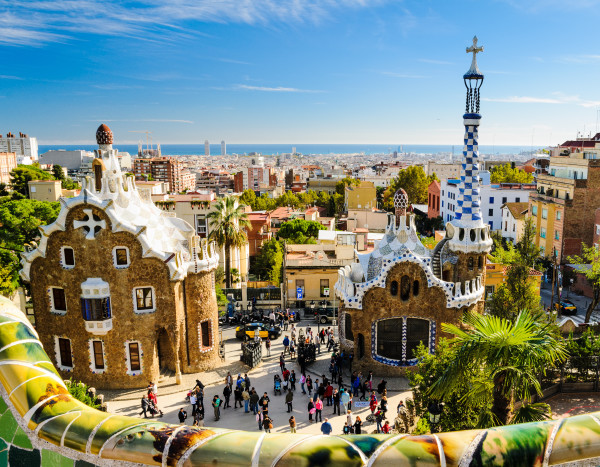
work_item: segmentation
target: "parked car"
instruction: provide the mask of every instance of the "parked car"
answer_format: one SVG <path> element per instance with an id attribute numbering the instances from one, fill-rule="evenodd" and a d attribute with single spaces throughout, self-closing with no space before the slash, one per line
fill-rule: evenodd
<path id="1" fill-rule="evenodd" d="M 555 304 L 556 311 L 557 310 L 563 315 L 576 315 L 577 313 L 577 307 L 571 302 L 567 300 L 561 300 L 560 302 Z"/>
<path id="2" fill-rule="evenodd" d="M 335 309 L 331 308 L 323 309 L 316 310 L 315 320 L 322 324 L 331 323 L 337 319 L 337 314 Z"/>
<path id="3" fill-rule="evenodd" d="M 236 338 L 242 340 L 254 339 L 255 331 L 258 327 L 261 339 L 265 339 L 268 337 L 272 340 L 276 339 L 281 335 L 281 331 L 280 327 L 276 326 L 269 326 L 266 324 L 253 322 L 236 327 Z"/>

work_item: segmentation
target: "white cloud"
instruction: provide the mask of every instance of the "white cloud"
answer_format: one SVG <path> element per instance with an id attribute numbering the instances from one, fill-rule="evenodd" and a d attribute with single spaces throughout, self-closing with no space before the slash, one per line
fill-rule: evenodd
<path id="1" fill-rule="evenodd" d="M 176 0 L 142 0 L 138 2 L 122 2 L 118 0 L 0 0 L 0 43 L 22 46 L 40 45 L 51 42 L 62 42 L 84 34 L 133 37 L 144 41 L 171 41 L 205 34 L 185 22 L 245 23 L 250 24 L 277 24 L 320 23 L 337 11 L 348 9 L 364 9 L 390 0 Z"/>
<path id="2" fill-rule="evenodd" d="M 235 88 L 233 89 L 254 91 L 271 92 L 275 92 L 298 93 L 320 93 L 324 91 L 316 90 L 302 89 L 296 88 L 277 86 L 278 87 L 255 86 L 239 84 L 233 87 Z"/>
<path id="3" fill-rule="evenodd" d="M 512 96 L 504 98 L 482 98 L 482 100 L 490 102 L 514 103 L 535 104 L 573 104 L 584 107 L 595 107 L 600 106 L 600 101 L 585 100 L 576 95 L 566 95 L 560 92 L 551 93 L 557 97 L 550 98 L 527 96 Z"/>
<path id="4" fill-rule="evenodd" d="M 24 80 L 24 78 L 18 77 L 19 76 L 7 75 L 0 75 L 0 79 L 11 80 Z"/>

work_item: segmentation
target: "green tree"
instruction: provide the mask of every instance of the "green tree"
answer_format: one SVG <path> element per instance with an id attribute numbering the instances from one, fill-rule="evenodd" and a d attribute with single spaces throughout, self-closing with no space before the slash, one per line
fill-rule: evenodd
<path id="1" fill-rule="evenodd" d="M 532 268 L 539 264 L 541 252 L 541 248 L 535 245 L 536 229 L 532 218 L 530 217 L 525 220 L 524 225 L 523 233 L 521 237 L 517 242 L 516 249 L 520 256 L 523 263 Z"/>
<path id="2" fill-rule="evenodd" d="M 299 244 L 316 243 L 316 239 L 318 236 L 318 230 L 327 230 L 324 226 L 318 222 L 314 221 L 308 221 L 301 219 L 295 219 L 293 220 L 282 223 L 278 232 L 278 237 L 285 239 L 294 244 Z"/>
<path id="3" fill-rule="evenodd" d="M 254 191 L 250 189 L 245 189 L 239 198 L 240 203 L 249 206 L 254 210 L 259 210 L 255 208 L 255 207 L 257 199 L 256 195 Z"/>
<path id="4" fill-rule="evenodd" d="M 64 172 L 61 166 L 57 164 L 54 164 L 52 169 L 54 178 L 61 181 L 61 187 L 64 189 L 70 190 L 79 188 L 79 184 L 75 182 L 69 177 L 65 176 Z"/>
<path id="5" fill-rule="evenodd" d="M 261 245 L 260 252 L 253 266 L 253 272 L 261 278 L 271 281 L 278 285 L 281 280 L 281 274 L 283 262 L 283 248 L 281 242 L 273 238 Z"/>
<path id="6" fill-rule="evenodd" d="M 377 185 L 376 190 L 377 208 L 382 209 L 384 205 L 384 196 L 385 190 L 386 188 L 382 186 L 378 186 Z"/>
<path id="7" fill-rule="evenodd" d="M 492 183 L 529 183 L 533 182 L 533 175 L 526 172 L 526 171 L 516 168 L 512 168 L 510 164 L 506 164 L 494 166 L 490 171 Z"/>
<path id="8" fill-rule="evenodd" d="M 29 189 L 28 182 L 35 180 L 52 180 L 53 176 L 49 173 L 42 170 L 38 167 L 32 165 L 32 166 L 19 165 L 10 172 L 12 189 L 26 197 L 29 197 Z"/>
<path id="9" fill-rule="evenodd" d="M 0 294 L 10 296 L 20 284 L 20 279 L 18 273 L 21 267 L 19 254 L 24 251 L 24 245 L 32 243 L 40 237 L 39 227 L 54 222 L 60 210 L 60 202 L 49 202 L 26 199 L 8 200 L 0 204 L 0 243 Z"/>
<path id="10" fill-rule="evenodd" d="M 577 272 L 584 274 L 593 291 L 592 295 L 592 299 L 586 311 L 585 323 L 589 323 L 592 313 L 600 301 L 600 249 L 593 246 L 589 247 L 585 244 L 582 244 L 582 254 L 569 257 L 568 261 L 581 266 L 576 267 Z"/>
<path id="11" fill-rule="evenodd" d="M 345 195 L 345 188 L 349 186 L 356 186 L 360 185 L 360 180 L 354 178 L 346 177 L 336 183 L 336 193 L 342 196 L 343 198 Z"/>
<path id="12" fill-rule="evenodd" d="M 441 376 L 432 384 L 430 396 L 442 399 L 453 393 L 472 372 L 473 366 L 482 370 L 484 377 L 473 384 L 464 400 L 476 398 L 490 404 L 490 409 L 481 410 L 477 426 L 483 428 L 495 426 L 541 420 L 547 418 L 549 408 L 547 404 L 531 403 L 533 392 L 541 396 L 541 388 L 538 378 L 539 374 L 545 374 L 546 368 L 564 361 L 566 357 L 565 343 L 560 337 L 554 324 L 549 323 L 540 315 L 534 315 L 523 309 L 514 322 L 494 316 L 471 313 L 465 314 L 463 321 L 467 329 L 445 323 L 441 326 L 444 331 L 456 335 L 451 341 L 453 355 L 451 361 Z M 522 401 L 522 405 L 515 411 L 514 401 Z"/>
<path id="13" fill-rule="evenodd" d="M 433 401 L 429 391 L 431 384 L 441 378 L 448 367 L 452 364 L 454 353 L 447 339 L 441 338 L 437 344 L 435 353 L 429 353 L 428 349 L 421 343 L 417 349 L 414 356 L 418 362 L 413 371 L 407 374 L 412 391 L 415 408 L 415 414 L 421 418 L 427 426 L 428 405 Z M 483 375 L 480 368 L 472 364 L 464 377 L 444 395 L 444 413 L 440 420 L 440 431 L 449 431 L 473 429 L 477 426 L 479 413 L 483 410 L 489 410 L 486 401 L 471 396 L 470 390 Z"/>
<path id="14" fill-rule="evenodd" d="M 535 280 L 530 276 L 531 268 L 521 262 L 517 262 L 508 266 L 506 270 L 506 279 L 494 292 L 491 297 L 486 303 L 486 310 L 490 315 L 506 319 L 513 322 L 519 314 L 520 310 L 527 309 L 536 313 L 542 311 L 542 307 L 539 294 Z"/>
<path id="15" fill-rule="evenodd" d="M 231 288 L 232 283 L 231 264 L 231 248 L 243 246 L 247 243 L 247 237 L 246 230 L 250 228 L 250 223 L 244 209 L 244 205 L 239 204 L 237 197 L 229 196 L 218 200 L 215 206 L 215 210 L 208 214 L 209 223 L 211 228 L 210 238 L 215 240 L 220 247 L 224 247 L 225 253 L 225 279 L 227 288 Z"/>
<path id="16" fill-rule="evenodd" d="M 429 177 L 426 174 L 422 166 L 409 166 L 399 172 L 397 177 L 392 180 L 389 186 L 384 193 L 384 208 L 388 210 L 393 210 L 393 199 L 397 190 L 401 188 L 405 190 L 407 194 L 409 203 L 414 204 L 426 204 L 428 196 L 428 188 L 430 183 L 436 178 L 435 174 Z"/>

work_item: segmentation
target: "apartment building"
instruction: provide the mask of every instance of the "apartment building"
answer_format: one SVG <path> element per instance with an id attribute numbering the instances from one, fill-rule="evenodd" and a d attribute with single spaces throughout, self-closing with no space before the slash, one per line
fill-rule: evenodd
<path id="1" fill-rule="evenodd" d="M 169 189 L 171 192 L 178 193 L 185 190 L 186 177 L 182 177 L 183 170 L 181 161 L 173 157 L 157 157 L 155 158 L 138 158 L 133 160 L 133 171 L 137 179 L 143 180 L 145 175 L 151 175 L 154 180 L 169 183 Z M 191 183 L 191 178 L 188 176 L 187 183 Z M 193 187 L 187 189 L 195 189 L 195 177 Z"/>

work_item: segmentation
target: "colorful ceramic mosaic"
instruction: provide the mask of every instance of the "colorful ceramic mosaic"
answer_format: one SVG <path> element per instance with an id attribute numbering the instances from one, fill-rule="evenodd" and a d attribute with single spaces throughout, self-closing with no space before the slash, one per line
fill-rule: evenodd
<path id="1" fill-rule="evenodd" d="M 248 432 L 174 425 L 97 411 L 72 398 L 37 338 L 37 334 L 25 316 L 7 299 L 0 297 L 0 465 L 29 466 L 122 466 L 136 464 L 175 466 L 223 465 L 228 466 L 326 466 L 439 465 L 444 466 L 557 465 L 571 462 L 596 466 L 600 461 L 600 413 L 579 416 L 561 420 L 510 426 L 481 431 L 466 431 L 423 436 L 387 435 L 316 436 L 312 435 Z"/>

